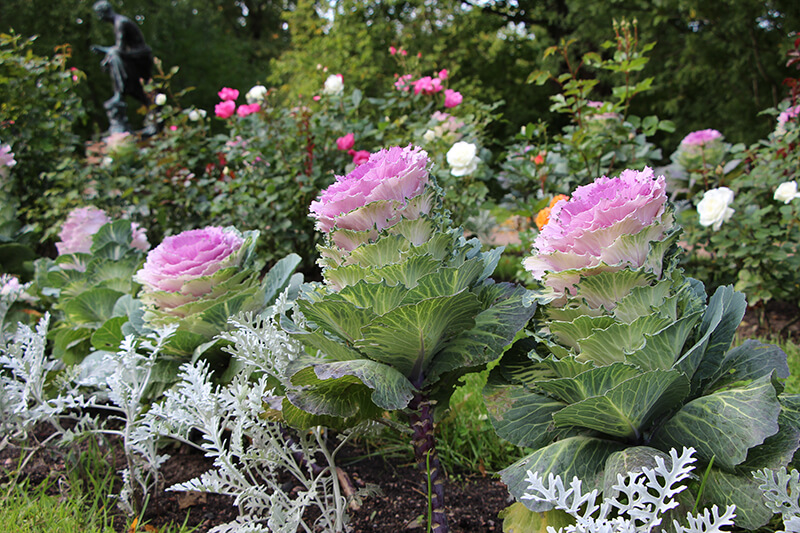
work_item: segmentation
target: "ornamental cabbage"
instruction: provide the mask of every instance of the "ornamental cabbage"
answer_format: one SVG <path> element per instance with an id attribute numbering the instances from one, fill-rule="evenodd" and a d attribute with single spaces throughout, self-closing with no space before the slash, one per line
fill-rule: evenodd
<path id="1" fill-rule="evenodd" d="M 445 228 L 446 215 L 431 208 L 438 203 L 437 189 L 429 180 L 427 154 L 417 147 L 393 147 L 372 155 L 369 161 L 329 187 L 310 208 L 319 228 L 326 236 L 326 246 L 321 248 L 324 283 L 304 285 L 295 312 L 282 316 L 281 325 L 287 333 L 304 344 L 307 353 L 290 363 L 286 372 L 287 387 L 280 414 L 290 425 L 302 428 L 318 425 L 346 428 L 363 420 L 381 418 L 385 410 L 400 410 L 407 418 L 418 463 L 431 488 L 431 529 L 447 532 L 441 473 L 433 433 L 433 410 L 445 408 L 455 383 L 464 374 L 481 369 L 500 354 L 533 314 L 535 306 L 524 306 L 525 289 L 489 279 L 499 259 L 500 250 L 482 252 L 478 239 L 466 240 L 460 230 Z"/>
<path id="2" fill-rule="evenodd" d="M 241 233 L 233 227 L 225 228 L 211 226 L 201 229 L 190 230 L 167 238 L 149 253 L 143 266 L 134 276 L 135 281 L 143 285 L 139 298 L 145 305 L 144 320 L 148 327 L 154 328 L 174 323 L 179 324 L 178 330 L 170 344 L 171 351 L 183 355 L 190 355 L 197 346 L 209 341 L 217 334 L 227 328 L 227 319 L 238 312 L 259 311 L 265 306 L 264 291 L 258 279 L 259 270 L 253 267 L 253 252 L 258 232 Z"/>
<path id="3" fill-rule="evenodd" d="M 739 526 L 754 530 L 768 521 L 772 513 L 761 501 L 751 474 L 760 468 L 787 466 L 800 446 L 800 395 L 786 395 L 778 378 L 788 377 L 787 355 L 778 348 L 752 341 L 730 348 L 746 307 L 744 295 L 722 286 L 709 300 L 701 283 L 685 276 L 679 268 L 678 230 L 665 197 L 664 180 L 648 171 L 626 171 L 616 179 L 601 178 L 554 206 L 550 220 L 534 243 L 534 253 L 525 265 L 545 287 L 534 299 L 539 303 L 529 336 L 514 343 L 491 373 L 484 393 L 491 421 L 500 437 L 534 452 L 500 473 L 515 498 L 525 495 L 529 470 L 545 480 L 550 474 L 567 480 L 577 476 L 592 489 L 611 495 L 619 474 L 642 471 L 677 446 L 690 446 L 697 450 L 699 470 L 707 473 L 699 503 L 704 506 L 736 504 Z M 551 502 L 520 500 L 532 513 L 552 509 Z M 697 486 L 689 486 L 691 502 L 698 498 Z"/>

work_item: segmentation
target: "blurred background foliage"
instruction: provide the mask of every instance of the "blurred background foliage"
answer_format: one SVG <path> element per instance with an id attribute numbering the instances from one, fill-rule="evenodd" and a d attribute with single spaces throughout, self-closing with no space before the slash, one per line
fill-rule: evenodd
<path id="1" fill-rule="evenodd" d="M 181 67 L 171 84 L 175 88 L 195 87 L 179 103 L 211 109 L 221 86 L 245 89 L 258 82 L 277 87 L 286 98 L 315 95 L 325 75 L 318 66 L 344 75 L 345 81 L 372 97 L 399 69 L 388 47 L 405 48 L 411 55 L 422 54 L 420 65 L 424 75 L 445 67 L 455 76 L 451 87 L 489 103 L 501 100 L 504 119 L 493 125 L 492 134 L 499 144 L 525 124 L 543 119 L 558 129 L 565 117 L 551 116 L 548 98 L 557 87 L 525 85 L 528 74 L 539 67 L 552 70 L 554 58 L 543 59 L 544 48 L 572 38 L 575 58 L 592 49 L 603 54 L 599 44 L 606 40 L 613 19 L 637 19 L 641 42 L 658 41 L 643 77 L 654 76 L 654 89 L 633 104 L 632 113 L 644 114 L 645 108 L 675 122 L 677 132 L 660 140 L 669 150 L 678 143 L 683 132 L 709 127 L 723 131 L 730 141 L 750 143 L 768 133 L 772 119 L 757 115 L 761 109 L 776 105 L 784 93 L 781 83 L 788 74 L 784 58 L 794 32 L 800 30 L 800 4 L 795 0 L 616 0 L 602 3 L 589 0 L 456 0 L 321 1 L 315 0 L 115 0 L 115 10 L 137 21 L 166 72 L 173 66 Z M 91 43 L 109 44 L 113 39 L 111 26 L 95 19 L 91 0 L 4 0 L 0 5 L 0 31 L 37 36 L 35 53 L 50 56 L 57 45 L 71 43 L 73 52 L 69 64 L 87 72 L 88 82 L 79 88 L 90 118 L 86 133 L 97 133 L 106 127 L 102 103 L 111 93 L 107 74 L 100 72 L 99 58 L 88 51 Z"/>

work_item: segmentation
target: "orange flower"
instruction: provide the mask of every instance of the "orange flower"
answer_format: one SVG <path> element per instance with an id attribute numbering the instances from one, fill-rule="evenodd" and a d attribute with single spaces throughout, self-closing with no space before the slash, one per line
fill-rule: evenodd
<path id="1" fill-rule="evenodd" d="M 545 152 L 541 152 L 533 158 L 533 162 L 537 165 L 542 165 L 545 161 Z"/>
<path id="2" fill-rule="evenodd" d="M 550 213 L 553 207 L 558 201 L 562 200 L 568 200 L 569 198 L 567 195 L 559 194 L 554 197 L 550 202 L 548 207 L 544 208 L 538 212 L 535 218 L 535 223 L 540 232 L 549 221 Z"/>

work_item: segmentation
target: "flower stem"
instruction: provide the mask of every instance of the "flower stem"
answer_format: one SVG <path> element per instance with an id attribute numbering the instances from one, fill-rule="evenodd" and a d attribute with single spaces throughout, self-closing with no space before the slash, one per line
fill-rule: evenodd
<path id="1" fill-rule="evenodd" d="M 409 404 L 409 421 L 413 431 L 412 442 L 418 467 L 425 477 L 423 492 L 429 496 L 429 529 L 434 533 L 448 533 L 449 529 L 444 504 L 444 479 L 435 445 L 432 403 L 425 392 L 417 392 Z"/>

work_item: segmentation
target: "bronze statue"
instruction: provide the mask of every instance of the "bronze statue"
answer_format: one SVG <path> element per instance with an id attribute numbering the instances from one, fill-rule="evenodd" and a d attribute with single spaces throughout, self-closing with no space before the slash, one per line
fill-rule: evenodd
<path id="1" fill-rule="evenodd" d="M 145 43 L 144 36 L 136 23 L 127 17 L 116 13 L 108 1 L 100 0 L 95 3 L 93 8 L 99 19 L 114 24 L 115 44 L 111 46 L 92 45 L 91 50 L 97 53 L 106 54 L 100 65 L 110 73 L 115 95 L 104 103 L 110 123 L 110 133 L 130 131 L 126 113 L 127 106 L 124 100 L 124 95 L 129 95 L 146 106 L 150 104 L 148 97 L 142 86 L 142 80 L 150 80 L 153 63 L 152 49 Z"/>

